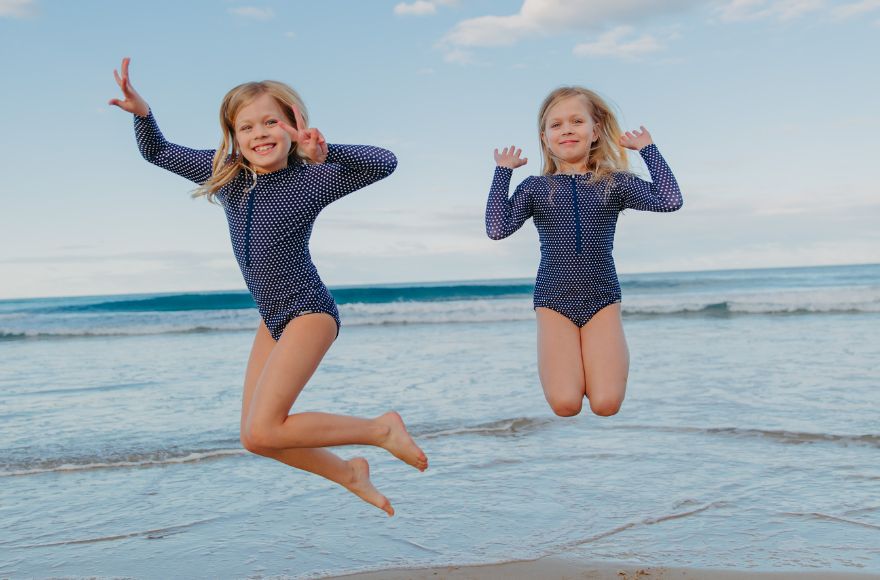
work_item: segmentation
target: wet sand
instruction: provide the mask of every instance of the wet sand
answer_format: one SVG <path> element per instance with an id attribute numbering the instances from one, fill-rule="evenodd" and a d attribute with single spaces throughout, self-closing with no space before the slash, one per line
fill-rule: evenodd
<path id="1" fill-rule="evenodd" d="M 536 560 L 485 565 L 436 567 L 430 568 L 385 570 L 332 577 L 356 580 L 518 580 L 534 579 L 549 580 L 761 580 L 793 580 L 797 579 L 828 580 L 857 580 L 880 579 L 880 575 L 829 571 L 788 571 L 776 572 L 737 570 L 721 570 L 606 563 L 590 563 L 571 558 L 555 556 Z"/>

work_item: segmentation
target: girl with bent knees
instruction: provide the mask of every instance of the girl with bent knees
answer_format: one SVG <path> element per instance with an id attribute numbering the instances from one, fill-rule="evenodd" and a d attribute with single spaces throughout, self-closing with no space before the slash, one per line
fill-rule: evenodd
<path id="1" fill-rule="evenodd" d="M 616 413 L 624 400 L 629 364 L 629 354 L 622 326 L 620 303 L 621 293 L 612 254 L 617 215 L 626 208 L 658 212 L 677 211 L 682 205 L 682 197 L 674 176 L 645 128 L 622 133 L 611 109 L 597 93 L 581 87 L 563 87 L 549 93 L 539 110 L 538 127 L 543 157 L 543 174 L 526 178 L 508 198 L 512 170 L 528 163 L 515 146 L 495 151 L 496 168 L 486 207 L 486 230 L 489 237 L 498 240 L 514 234 L 530 216 L 538 231 L 541 247 L 541 259 L 536 278 L 533 302 L 537 317 L 539 375 L 547 402 L 560 417 L 578 415 L 586 397 L 593 413 L 607 417 Z M 625 148 L 639 151 L 653 179 L 649 183 L 629 173 Z"/>

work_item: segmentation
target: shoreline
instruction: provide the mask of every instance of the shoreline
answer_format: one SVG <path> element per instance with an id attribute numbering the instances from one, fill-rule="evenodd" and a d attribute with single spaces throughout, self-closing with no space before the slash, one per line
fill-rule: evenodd
<path id="1" fill-rule="evenodd" d="M 804 578 L 818 580 L 857 580 L 880 579 L 880 574 L 823 570 L 756 571 L 724 569 L 708 569 L 671 566 L 638 565 L 630 563 L 592 562 L 564 556 L 550 556 L 539 559 L 488 564 L 439 566 L 423 568 L 397 568 L 330 576 L 324 578 L 356 580 L 507 580 L 523 580 L 539 578 L 543 580 L 744 580 L 794 580 Z"/>

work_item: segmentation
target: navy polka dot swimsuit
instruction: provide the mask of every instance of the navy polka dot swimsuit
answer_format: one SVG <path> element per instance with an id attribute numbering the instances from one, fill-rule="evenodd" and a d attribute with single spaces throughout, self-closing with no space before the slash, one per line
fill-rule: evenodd
<path id="1" fill-rule="evenodd" d="M 496 167 L 486 209 L 486 230 L 489 237 L 496 240 L 509 236 L 519 229 L 528 218 L 532 217 L 540 238 L 541 258 L 535 285 L 533 307 L 547 307 L 562 314 L 579 327 L 584 326 L 599 310 L 621 299 L 621 291 L 612 255 L 614 236 L 619 212 L 628 208 L 645 211 L 670 212 L 682 207 L 682 197 L 676 180 L 656 146 L 652 144 L 639 150 L 651 174 L 652 183 L 627 173 L 615 173 L 609 181 L 589 182 L 590 174 L 574 175 L 561 174 L 527 178 L 516 188 L 512 197 L 508 198 L 512 169 Z"/>
<path id="2" fill-rule="evenodd" d="M 219 191 L 217 197 L 225 210 L 234 253 L 247 286 L 272 337 L 277 341 L 290 320 L 303 314 L 322 312 L 330 315 L 341 325 L 335 301 L 321 280 L 311 258 L 308 245 L 314 222 L 321 210 L 335 200 L 390 175 L 398 163 L 393 153 L 377 147 L 348 145 L 328 145 L 328 156 L 324 164 L 291 163 L 287 168 L 257 176 L 255 187 L 252 175 L 245 171 Z M 199 184 L 211 178 L 214 150 L 194 150 L 170 143 L 164 139 L 151 112 L 147 117 L 134 116 L 135 132 L 139 148 L 145 160 Z"/>

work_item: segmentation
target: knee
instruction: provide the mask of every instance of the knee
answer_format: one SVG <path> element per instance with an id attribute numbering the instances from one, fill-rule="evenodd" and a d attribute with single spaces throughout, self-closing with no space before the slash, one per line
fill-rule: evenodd
<path id="1" fill-rule="evenodd" d="M 249 452 L 254 454 L 261 455 L 262 449 L 257 446 L 245 428 L 242 428 L 240 434 L 240 441 L 243 448 Z"/>
<path id="2" fill-rule="evenodd" d="M 548 401 L 554 413 L 561 417 L 570 417 L 578 415 L 582 409 L 583 399 L 563 399 L 561 398 Z"/>
<path id="3" fill-rule="evenodd" d="M 592 412 L 597 415 L 606 417 L 615 415 L 619 410 L 622 404 L 622 399 L 614 397 L 595 397 L 590 400 L 590 407 Z"/>
<path id="4" fill-rule="evenodd" d="M 251 425 L 247 425 L 242 427 L 240 435 L 240 440 L 243 447 L 250 452 L 259 455 L 266 455 L 271 448 L 270 445 L 271 438 L 266 429 L 261 429 Z"/>

